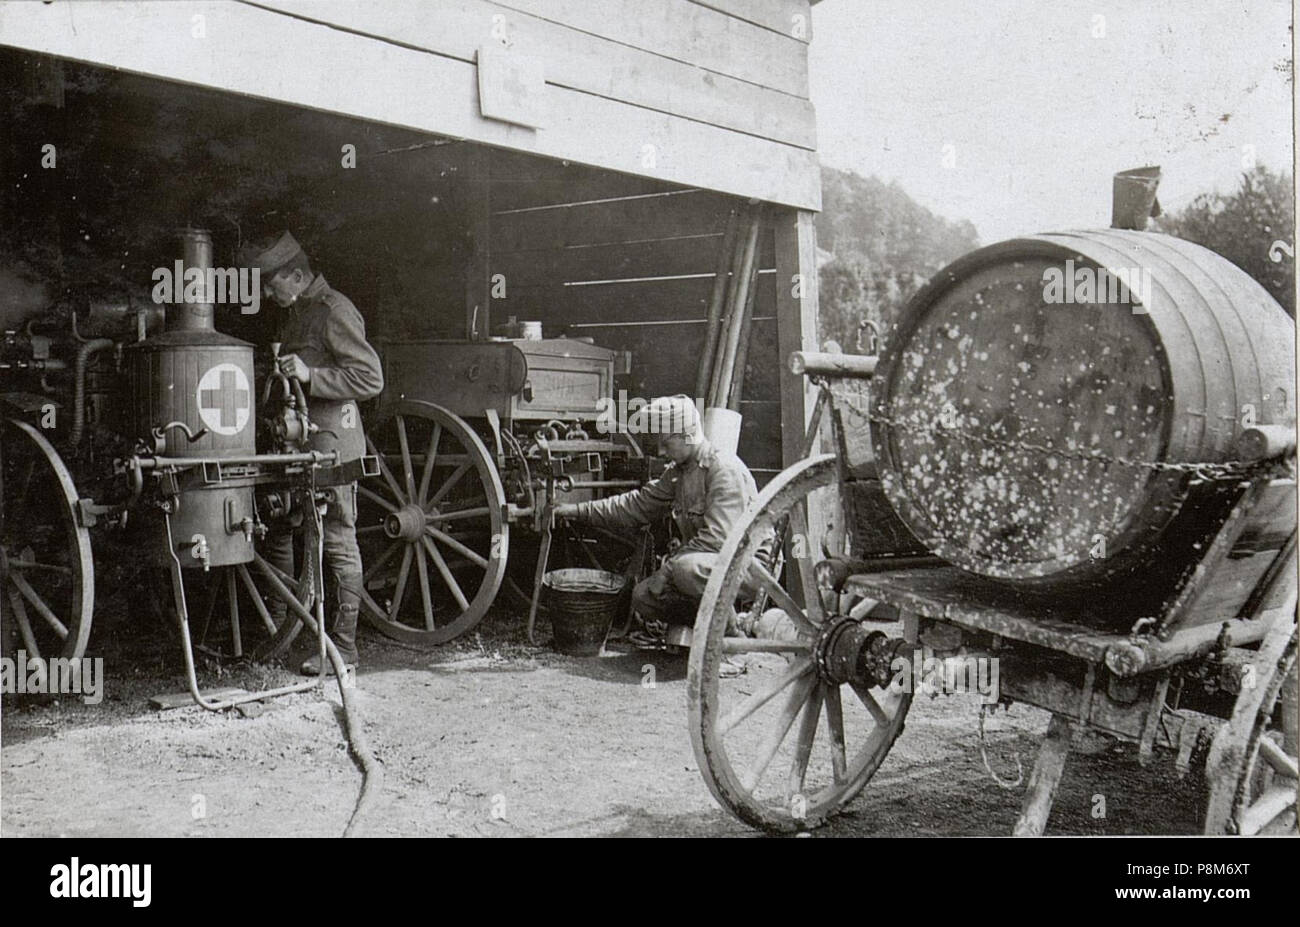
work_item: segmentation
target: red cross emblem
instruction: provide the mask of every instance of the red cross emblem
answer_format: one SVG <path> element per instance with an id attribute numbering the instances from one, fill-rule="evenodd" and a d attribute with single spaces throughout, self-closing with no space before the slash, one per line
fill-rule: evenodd
<path id="1" fill-rule="evenodd" d="M 244 429 L 250 416 L 251 394 L 248 380 L 243 370 L 235 364 L 221 363 L 207 370 L 200 379 L 196 390 L 199 413 L 204 425 L 217 434 L 229 436 L 237 434 Z"/>

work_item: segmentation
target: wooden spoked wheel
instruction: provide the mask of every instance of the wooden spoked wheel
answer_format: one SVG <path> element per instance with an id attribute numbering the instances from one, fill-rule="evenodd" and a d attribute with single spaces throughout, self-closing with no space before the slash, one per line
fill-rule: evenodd
<path id="1" fill-rule="evenodd" d="M 840 521 L 835 457 L 813 457 L 784 471 L 770 483 L 731 532 L 704 593 L 696 621 L 688 671 L 688 722 L 697 760 L 708 787 L 721 804 L 750 825 L 777 832 L 803 831 L 820 825 L 862 791 L 901 731 L 911 693 L 834 681 L 818 657 L 832 627 L 847 620 L 827 613 L 815 584 L 812 568 L 825 546 L 809 523 Z M 763 597 L 785 617 L 762 624 L 784 626 L 768 638 L 728 635 L 729 626 L 735 626 L 737 600 Z M 754 555 L 773 531 L 781 531 L 786 566 L 779 577 L 754 561 Z M 745 652 L 746 673 L 733 678 L 721 678 L 725 656 Z"/>
<path id="2" fill-rule="evenodd" d="M 1244 835 L 1294 833 L 1297 826 L 1297 638 L 1294 620 L 1281 619 L 1285 626 L 1273 628 L 1265 639 L 1231 718 L 1216 735 L 1207 762 L 1208 795 L 1205 826 L 1206 834 L 1237 834 Z"/>
<path id="3" fill-rule="evenodd" d="M 291 598 L 309 611 L 312 598 L 310 578 L 302 556 L 294 558 L 300 565 L 297 578 L 290 575 L 256 555 L 253 563 L 218 568 L 205 575 L 191 570 L 185 574 L 186 591 L 192 627 L 197 626 L 196 648 L 215 656 L 270 661 L 284 654 L 305 626 L 286 601 Z"/>
<path id="4" fill-rule="evenodd" d="M 0 551 L 0 614 L 4 615 L 6 642 L 14 637 L 29 657 L 80 659 L 84 655 L 91 630 L 94 595 L 94 572 L 89 532 L 81 525 L 77 512 L 78 495 L 71 474 L 52 445 L 34 426 L 12 419 L 4 424 L 1 454 L 3 469 L 3 547 Z"/>
<path id="5" fill-rule="evenodd" d="M 459 417 L 435 404 L 403 399 L 368 428 L 369 452 L 378 457 L 381 474 L 362 483 L 357 534 L 362 547 L 366 593 L 362 611 L 370 623 L 389 637 L 420 645 L 437 645 L 453 639 L 473 628 L 483 618 L 501 586 L 508 553 L 509 527 L 505 517 L 505 493 L 492 457 L 478 435 Z"/>

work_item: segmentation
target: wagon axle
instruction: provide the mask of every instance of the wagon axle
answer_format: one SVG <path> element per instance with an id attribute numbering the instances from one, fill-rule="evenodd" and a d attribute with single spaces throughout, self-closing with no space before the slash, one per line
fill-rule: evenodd
<path id="1" fill-rule="evenodd" d="M 818 676 L 825 684 L 836 685 L 848 684 L 868 688 L 888 686 L 895 675 L 894 662 L 899 657 L 909 660 L 916 645 L 868 627 L 861 621 L 846 616 L 829 619 L 820 631 L 813 649 Z"/>

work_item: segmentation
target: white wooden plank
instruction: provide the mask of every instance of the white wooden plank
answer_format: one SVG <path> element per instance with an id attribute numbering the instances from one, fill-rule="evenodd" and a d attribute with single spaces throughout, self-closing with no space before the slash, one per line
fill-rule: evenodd
<path id="1" fill-rule="evenodd" d="M 638 175 L 811 209 L 820 208 L 820 178 L 816 153 L 559 87 L 547 87 L 548 125 L 539 131 L 484 119 L 478 112 L 475 66 L 462 61 L 359 36 L 252 6 L 207 2 L 166 3 L 14 4 L 0 5 L 0 41 L 7 45 L 169 79 L 490 144 Z M 195 16 L 203 16 L 203 38 L 194 36 Z M 394 87 L 427 88 L 427 93 L 394 92 Z"/>
<path id="2" fill-rule="evenodd" d="M 515 52 L 544 60 L 546 82 L 810 149 L 816 148 L 815 114 L 810 101 L 586 33 L 485 0 L 422 0 L 395 5 L 384 0 L 253 0 L 253 4 L 472 62 L 479 45 L 498 42 Z"/>
<path id="3" fill-rule="evenodd" d="M 796 39 L 684 0 L 502 0 L 502 5 L 628 45 L 805 98 L 809 96 L 806 45 Z"/>
<path id="4" fill-rule="evenodd" d="M 746 21 L 789 36 L 805 43 L 810 42 L 812 37 L 812 19 L 808 0 L 691 0 L 698 5 L 708 7 Z"/>

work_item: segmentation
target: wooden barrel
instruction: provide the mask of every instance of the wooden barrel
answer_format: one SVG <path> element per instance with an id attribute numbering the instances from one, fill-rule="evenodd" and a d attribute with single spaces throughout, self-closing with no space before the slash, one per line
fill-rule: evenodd
<path id="1" fill-rule="evenodd" d="M 1103 581 L 1130 570 L 1152 551 L 1188 496 L 1188 475 L 1160 465 L 1230 461 L 1239 435 L 1251 425 L 1295 425 L 1295 326 L 1281 307 L 1244 271 L 1206 248 L 1166 235 L 1108 229 L 1040 235 L 1012 240 L 975 251 L 945 268 L 907 304 L 883 354 L 877 372 L 871 425 L 884 490 L 902 521 L 936 554 L 976 573 L 1031 585 Z"/>

